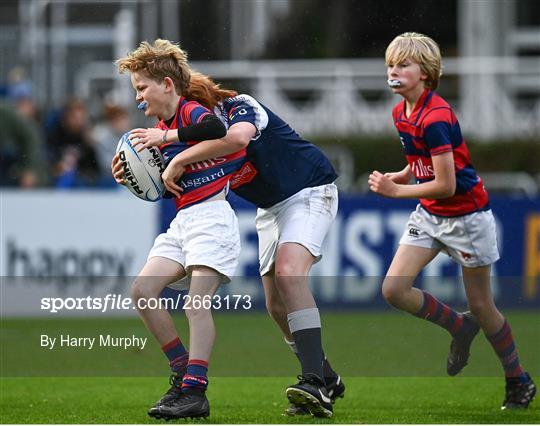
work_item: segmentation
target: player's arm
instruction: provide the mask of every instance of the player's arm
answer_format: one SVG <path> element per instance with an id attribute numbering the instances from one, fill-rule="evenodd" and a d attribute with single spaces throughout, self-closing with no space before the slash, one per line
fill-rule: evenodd
<path id="1" fill-rule="evenodd" d="M 409 183 L 414 176 L 410 168 L 409 164 L 407 164 L 401 171 L 397 172 L 388 172 L 383 175 L 387 177 L 390 179 L 390 180 L 397 184 L 405 184 Z"/>
<path id="2" fill-rule="evenodd" d="M 201 141 L 214 139 L 218 139 L 224 137 L 227 131 L 223 123 L 214 115 L 209 113 L 202 117 L 200 122 L 174 130 L 164 130 L 157 128 L 139 128 L 131 130 L 129 138 L 133 140 L 132 144 L 139 152 L 146 148 L 153 146 L 158 146 L 162 144 L 180 141 Z"/>
<path id="3" fill-rule="evenodd" d="M 234 153 L 246 148 L 250 141 L 256 134 L 257 130 L 253 124 L 248 122 L 238 122 L 231 126 L 224 137 L 220 139 L 210 140 L 206 140 L 190 147 L 183 151 L 173 158 L 162 175 L 162 178 L 167 187 L 167 182 L 172 182 L 170 189 L 179 190 L 174 183 L 176 182 L 183 173 L 185 168 L 188 164 Z M 116 182 L 124 185 L 122 164 L 117 153 L 113 158 L 111 165 L 111 171 Z"/>
<path id="4" fill-rule="evenodd" d="M 230 100 L 231 109 L 227 109 L 227 116 L 229 127 L 226 136 L 218 140 L 206 140 L 195 145 L 177 155 L 174 159 L 176 164 L 184 166 L 196 162 L 231 154 L 246 148 L 252 139 L 257 138 L 266 127 L 268 123 L 268 115 L 262 106 L 254 99 L 248 95 L 241 95 Z"/>
<path id="5" fill-rule="evenodd" d="M 162 144 L 180 140 L 199 141 L 203 141 L 209 139 L 217 139 L 226 135 L 226 129 L 223 123 L 213 114 L 206 114 L 199 122 L 176 130 L 166 131 L 158 128 L 138 129 L 133 129 L 130 133 L 130 139 L 139 138 L 131 143 L 134 147 L 138 146 L 137 150 L 139 152 L 145 148 L 152 146 L 158 146 Z M 111 168 L 112 174 L 116 182 L 120 184 L 124 184 L 123 175 L 123 166 L 117 153 L 112 159 Z"/>
<path id="6" fill-rule="evenodd" d="M 224 138 L 216 140 L 209 140 L 201 142 L 181 152 L 172 159 L 165 170 L 162 175 L 162 179 L 168 191 L 179 197 L 182 190 L 176 183 L 183 174 L 186 166 L 192 163 L 231 154 L 239 151 L 247 147 L 252 138 L 256 135 L 256 129 L 254 125 L 248 122 L 239 122 L 232 125 Z"/>
<path id="7" fill-rule="evenodd" d="M 247 146 L 256 133 L 256 128 L 252 123 L 246 122 L 240 122 L 234 124 L 229 128 L 225 137 L 215 140 L 206 140 L 195 145 L 179 153 L 173 160 L 178 164 L 185 166 L 194 162 L 206 160 L 212 158 L 228 155 L 239 151 L 247 147 Z"/>
<path id="8" fill-rule="evenodd" d="M 439 199 L 449 198 L 455 194 L 456 182 L 453 155 L 453 151 L 448 151 L 432 157 L 434 173 L 434 179 L 430 181 L 415 185 L 409 185 L 397 184 L 393 182 L 387 177 L 378 171 L 374 171 L 369 177 L 369 184 L 372 191 L 381 195 L 393 198 L 416 198 Z"/>

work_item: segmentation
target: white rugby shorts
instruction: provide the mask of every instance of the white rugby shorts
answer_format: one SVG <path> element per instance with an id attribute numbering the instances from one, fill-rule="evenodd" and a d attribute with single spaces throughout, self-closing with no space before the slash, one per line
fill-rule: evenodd
<path id="1" fill-rule="evenodd" d="M 492 264 L 499 259 L 499 253 L 497 245 L 495 220 L 491 210 L 477 212 L 462 216 L 446 218 L 430 214 L 418 204 L 416 210 L 411 213 L 405 230 L 400 240 L 400 244 L 410 245 L 427 248 L 437 248 L 445 252 L 460 264 L 466 267 L 478 267 Z"/>
<path id="2" fill-rule="evenodd" d="M 234 275 L 238 262 L 240 251 L 240 239 L 237 218 L 229 203 L 224 200 L 203 202 L 181 210 L 177 214 L 166 233 L 162 233 L 157 237 L 147 259 L 158 256 L 170 259 L 177 262 L 183 266 L 188 274 L 188 278 L 172 284 L 169 287 L 181 290 L 189 288 L 189 276 L 194 265 L 206 266 L 215 270 L 221 275 L 222 284 L 230 282 L 230 278 Z"/>
<path id="3" fill-rule="evenodd" d="M 316 258 L 315 263 L 321 259 L 321 248 L 326 235 L 337 213 L 338 205 L 338 190 L 334 183 L 310 188 L 305 188 L 287 199 L 278 203 L 267 209 L 257 209 L 256 224 L 259 242 L 259 253 L 260 273 L 261 277 L 266 274 L 272 269 L 279 244 L 290 242 L 301 244 Z"/>

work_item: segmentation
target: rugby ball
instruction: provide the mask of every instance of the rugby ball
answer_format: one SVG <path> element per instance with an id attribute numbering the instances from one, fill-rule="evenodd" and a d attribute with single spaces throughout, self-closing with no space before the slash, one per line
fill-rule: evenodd
<path id="1" fill-rule="evenodd" d="M 116 150 L 123 164 L 125 186 L 137 197 L 143 200 L 154 202 L 162 198 L 165 190 L 161 175 L 165 168 L 165 162 L 160 150 L 156 147 L 146 148 L 139 153 L 133 146 L 129 138 L 130 133 L 128 132 L 123 135 L 118 144 Z"/>

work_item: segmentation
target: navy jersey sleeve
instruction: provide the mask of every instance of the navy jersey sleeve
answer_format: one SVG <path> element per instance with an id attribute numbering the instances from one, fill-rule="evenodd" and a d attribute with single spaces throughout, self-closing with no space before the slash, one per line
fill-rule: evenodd
<path id="1" fill-rule="evenodd" d="M 256 136 L 252 139 L 257 139 L 263 130 L 267 127 L 269 118 L 267 113 L 263 106 L 258 103 L 255 99 L 248 95 L 239 95 L 229 99 L 225 102 L 224 106 L 226 109 L 228 125 L 229 127 L 240 122 L 248 122 L 254 125 L 257 131 Z"/>
<path id="2" fill-rule="evenodd" d="M 432 156 L 441 154 L 447 152 L 452 151 L 452 141 L 451 137 L 452 129 L 451 118 L 447 116 L 449 111 L 443 110 L 434 110 L 424 122 L 424 138 L 427 148 Z"/>

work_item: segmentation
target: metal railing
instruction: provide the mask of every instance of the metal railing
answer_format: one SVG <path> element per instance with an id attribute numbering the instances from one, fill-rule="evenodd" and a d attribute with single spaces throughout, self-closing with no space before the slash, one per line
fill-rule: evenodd
<path id="1" fill-rule="evenodd" d="M 307 135 L 322 134 L 342 135 L 355 133 L 369 135 L 393 132 L 390 113 L 393 105 L 401 99 L 391 94 L 386 85 L 385 66 L 381 59 L 368 59 L 346 60 L 329 60 L 222 61 L 194 62 L 192 67 L 233 88 L 240 87 L 275 111 L 300 132 Z M 531 138 L 540 137 L 540 57 L 483 57 L 477 58 L 449 58 L 444 61 L 444 73 L 441 89 L 455 110 L 465 135 L 479 139 L 514 138 Z M 77 93 L 84 97 L 92 97 L 92 80 L 111 79 L 111 89 L 119 81 L 112 63 L 106 62 L 92 62 L 77 69 L 75 80 Z M 133 103 L 133 95 L 127 93 L 124 86 L 122 100 L 126 104 Z M 463 87 L 472 87 L 473 92 L 467 91 Z M 459 86 L 463 89 L 453 89 L 449 86 Z M 467 84 L 455 85 L 456 80 Z"/>

